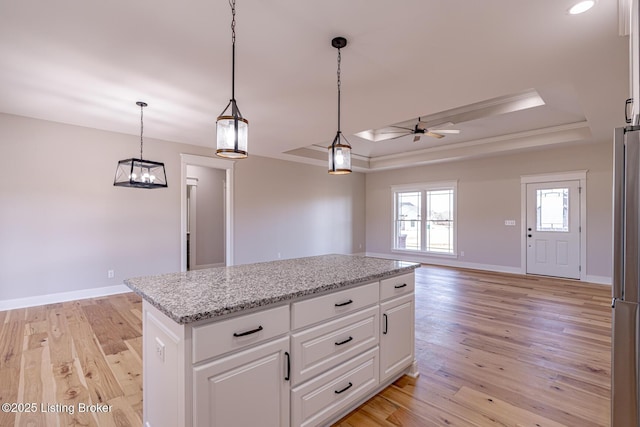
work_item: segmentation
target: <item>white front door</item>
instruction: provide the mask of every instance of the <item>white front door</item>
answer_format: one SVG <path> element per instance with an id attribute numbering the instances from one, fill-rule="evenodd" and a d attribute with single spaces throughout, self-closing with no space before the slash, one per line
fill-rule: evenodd
<path id="1" fill-rule="evenodd" d="M 533 183 L 527 183 L 526 210 L 526 233 L 527 263 L 526 270 L 528 274 L 535 274 L 576 279 L 580 277 L 580 180 L 555 182 Z"/>

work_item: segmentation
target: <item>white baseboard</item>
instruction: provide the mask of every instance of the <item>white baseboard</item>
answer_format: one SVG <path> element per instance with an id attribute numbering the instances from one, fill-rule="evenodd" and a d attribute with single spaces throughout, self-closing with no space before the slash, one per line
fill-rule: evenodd
<path id="1" fill-rule="evenodd" d="M 392 253 L 388 254 L 378 253 L 371 253 L 369 252 L 365 255 L 369 256 L 392 259 L 399 259 L 399 260 L 454 267 L 496 272 L 516 274 L 526 274 L 521 268 L 495 265 L 490 265 L 475 263 L 461 262 L 456 259 L 435 257 L 419 256 L 401 253 Z M 584 282 L 606 285 L 611 285 L 612 281 L 611 277 L 591 275 L 586 275 Z"/>
<path id="2" fill-rule="evenodd" d="M 586 282 L 611 286 L 612 285 L 612 281 L 611 277 L 602 276 L 588 275 L 587 275 L 585 279 Z"/>
<path id="3" fill-rule="evenodd" d="M 398 259 L 403 261 L 407 261 L 438 265 L 487 271 L 517 274 L 523 274 L 521 269 L 518 267 L 512 267 L 496 265 L 490 265 L 457 261 L 459 260 L 446 257 L 437 257 L 417 256 L 409 254 L 399 253 L 391 253 L 387 254 L 381 253 L 375 253 L 367 252 L 367 256 L 377 257 L 391 259 Z"/>
<path id="4" fill-rule="evenodd" d="M 112 286 L 86 289 L 74 291 L 51 294 L 29 297 L 4 300 L 0 300 L 0 311 L 43 305 L 89 298 L 93 298 L 123 293 L 131 292 L 130 288 L 123 284 Z"/>

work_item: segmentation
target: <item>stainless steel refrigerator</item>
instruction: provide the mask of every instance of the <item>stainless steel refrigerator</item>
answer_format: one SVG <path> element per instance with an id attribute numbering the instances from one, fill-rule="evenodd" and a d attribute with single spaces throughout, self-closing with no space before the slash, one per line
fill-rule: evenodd
<path id="1" fill-rule="evenodd" d="M 630 126 L 615 129 L 614 145 L 613 186 L 613 257 L 612 310 L 612 358 L 611 427 L 640 427 L 638 396 L 639 398 L 638 359 L 639 329 L 640 273 L 640 126 Z"/>

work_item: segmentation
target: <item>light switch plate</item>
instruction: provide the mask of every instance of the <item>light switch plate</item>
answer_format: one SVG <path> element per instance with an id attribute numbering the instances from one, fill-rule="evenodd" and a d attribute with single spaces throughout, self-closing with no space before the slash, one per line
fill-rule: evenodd
<path id="1" fill-rule="evenodd" d="M 505 220 L 504 222 L 505 226 L 514 226 L 516 225 L 516 221 L 514 220 Z"/>

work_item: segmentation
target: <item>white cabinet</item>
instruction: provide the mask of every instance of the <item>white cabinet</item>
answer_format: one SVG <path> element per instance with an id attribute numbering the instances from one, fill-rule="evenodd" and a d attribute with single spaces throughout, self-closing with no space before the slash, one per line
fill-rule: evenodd
<path id="1" fill-rule="evenodd" d="M 404 373 L 417 374 L 414 356 L 414 277 L 412 273 L 379 280 L 265 308 L 257 308 L 241 314 L 183 324 L 176 323 L 147 301 L 143 302 L 144 427 L 253 427 L 324 426 L 340 418 Z"/>
<path id="2" fill-rule="evenodd" d="M 214 427 L 243 426 L 284 427 L 289 426 L 289 385 L 287 379 L 289 372 L 289 338 L 285 337 L 193 368 L 193 375 L 195 400 L 194 405 L 194 425 Z"/>
<path id="3" fill-rule="evenodd" d="M 377 305 L 343 317 L 333 320 L 291 335 L 291 343 L 293 359 L 293 368 L 292 383 L 296 385 L 313 377 L 378 344 L 378 320 L 379 310 Z"/>
<path id="4" fill-rule="evenodd" d="M 292 405 L 292 426 L 308 427 L 319 425 L 323 425 L 324 421 L 344 409 L 356 402 L 379 384 L 378 346 L 307 382 L 293 389 L 291 393 Z"/>
<path id="5" fill-rule="evenodd" d="M 380 376 L 382 382 L 391 377 L 406 369 L 407 366 L 412 364 L 414 359 L 414 332 L 415 328 L 414 321 L 414 294 L 412 293 L 401 297 L 384 302 L 380 305 L 381 317 L 380 353 Z"/>

